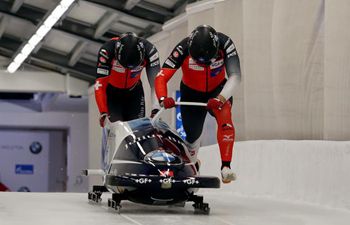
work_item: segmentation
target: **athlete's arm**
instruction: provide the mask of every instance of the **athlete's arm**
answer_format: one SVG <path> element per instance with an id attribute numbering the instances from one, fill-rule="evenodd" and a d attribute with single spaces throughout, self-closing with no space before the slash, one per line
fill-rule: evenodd
<path id="1" fill-rule="evenodd" d="M 187 44 L 188 38 L 185 38 L 175 47 L 169 56 L 164 63 L 162 68 L 158 74 L 155 80 L 155 86 L 156 94 L 159 100 L 168 96 L 167 85 L 167 83 L 175 73 L 176 72 L 178 68 L 180 68 L 184 60 L 187 56 L 188 55 Z"/>
<path id="2" fill-rule="evenodd" d="M 110 72 L 111 67 L 111 63 L 113 59 L 115 54 L 114 51 L 115 45 L 115 41 L 111 40 L 107 42 L 100 48 L 98 54 L 96 72 L 96 79 L 94 87 L 95 93 L 95 97 L 96 101 L 99 111 L 101 114 L 106 113 L 108 114 L 107 98 L 106 93 L 106 88 L 108 84 L 108 80 Z"/>
<path id="3" fill-rule="evenodd" d="M 149 84 L 151 89 L 152 109 L 158 109 L 159 107 L 158 101 L 155 93 L 154 82 L 155 84 L 155 79 L 160 70 L 160 65 L 159 54 L 155 46 L 149 42 L 145 42 L 145 47 L 146 53 L 145 57 L 146 61 L 146 71 Z"/>
<path id="4" fill-rule="evenodd" d="M 241 75 L 240 62 L 238 54 L 235 46 L 232 40 L 227 36 L 221 33 L 219 33 L 220 44 L 223 46 L 225 58 L 225 63 L 226 71 L 228 78 L 228 79 L 218 98 L 223 102 L 224 102 L 232 96 L 234 91 L 239 85 L 241 81 Z"/>
<path id="5" fill-rule="evenodd" d="M 110 77 L 106 76 L 108 77 L 101 77 L 96 79 L 94 87 L 95 95 L 96 102 L 100 113 L 101 114 L 105 113 L 109 114 L 109 112 L 107 104 L 107 99 L 106 90 L 108 83 L 108 78 Z"/>

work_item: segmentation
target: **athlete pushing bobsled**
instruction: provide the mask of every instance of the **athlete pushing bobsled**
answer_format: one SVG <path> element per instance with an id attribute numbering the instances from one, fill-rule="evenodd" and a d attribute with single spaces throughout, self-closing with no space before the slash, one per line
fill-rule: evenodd
<path id="1" fill-rule="evenodd" d="M 202 25 L 194 29 L 190 36 L 185 38 L 175 47 L 170 55 L 166 60 L 161 70 L 158 74 L 155 80 L 155 87 L 157 96 L 162 106 L 169 108 L 176 106 L 173 98 L 169 97 L 167 91 L 167 83 L 175 73 L 178 68 L 182 67 L 183 76 L 180 88 L 181 96 L 181 101 L 207 103 L 207 108 L 189 106 L 185 105 L 181 106 L 181 115 L 184 128 L 187 136 L 186 139 L 192 155 L 196 158 L 198 152 L 203 125 L 207 111 L 215 117 L 218 126 L 217 137 L 221 155 L 222 163 L 221 169 L 222 181 L 228 183 L 237 178 L 230 166 L 232 155 L 235 136 L 235 132 L 231 114 L 232 94 L 240 82 L 241 78 L 240 64 L 239 59 L 234 43 L 229 37 L 207 25 Z"/>
<path id="2" fill-rule="evenodd" d="M 156 75 L 160 69 L 158 52 L 155 46 L 145 39 L 138 37 L 136 34 L 128 32 L 123 34 L 108 41 L 99 49 L 96 72 L 97 78 L 95 84 L 95 95 L 96 101 L 100 114 L 100 125 L 104 127 L 104 121 L 108 116 L 111 121 L 126 121 L 144 117 L 145 115 L 145 104 L 143 86 L 141 80 L 141 72 L 145 67 L 147 76 L 151 89 L 151 94 L 153 102 L 153 109 L 158 108 L 153 86 Z"/>
<path id="3" fill-rule="evenodd" d="M 152 106 L 152 112 L 156 112 L 159 107 L 154 90 L 154 80 L 160 69 L 159 55 L 155 46 L 145 39 L 138 37 L 135 33 L 127 32 L 104 43 L 98 53 L 97 65 L 96 69 L 95 94 L 96 102 L 100 113 L 99 122 L 102 128 L 107 117 L 112 121 L 126 121 L 144 117 L 146 115 L 145 110 L 145 103 L 143 85 L 141 81 L 141 71 L 145 69 L 150 86 L 153 105 Z M 105 145 L 106 141 L 106 129 L 103 129 L 102 141 L 102 163 L 105 170 L 107 166 L 107 158 L 108 152 Z"/>

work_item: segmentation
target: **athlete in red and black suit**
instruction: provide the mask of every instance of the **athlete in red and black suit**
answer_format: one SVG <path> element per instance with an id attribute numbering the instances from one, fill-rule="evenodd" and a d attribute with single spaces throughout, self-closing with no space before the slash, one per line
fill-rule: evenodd
<path id="1" fill-rule="evenodd" d="M 181 106 L 181 112 L 183 125 L 187 136 L 186 139 L 195 158 L 196 158 L 199 146 L 199 139 L 202 132 L 204 120 L 208 110 L 216 119 L 218 126 L 217 137 L 221 155 L 222 163 L 221 171 L 223 183 L 227 183 L 237 178 L 230 167 L 232 156 L 235 134 L 231 113 L 232 95 L 235 88 L 239 85 L 241 78 L 240 64 L 236 49 L 234 44 L 230 38 L 224 34 L 217 32 L 211 27 L 207 25 L 203 25 L 198 27 L 192 32 L 190 36 L 182 40 L 174 49 L 165 62 L 155 81 L 155 87 L 157 96 L 161 104 L 166 108 L 170 108 L 174 106 L 174 99 L 168 96 L 167 89 L 167 83 L 174 74 L 178 68 L 182 68 L 183 75 L 180 87 L 181 97 L 181 101 L 198 102 L 202 102 L 207 103 L 207 109 L 199 107 L 189 106 Z"/>
<path id="2" fill-rule="evenodd" d="M 140 118 L 145 116 L 145 107 L 144 92 L 141 80 L 141 72 L 145 67 L 150 86 L 153 100 L 153 107 L 156 107 L 156 99 L 153 86 L 155 78 L 160 69 L 159 56 L 158 52 L 155 46 L 146 40 L 137 36 L 133 33 L 126 33 L 118 37 L 112 39 L 104 44 L 100 49 L 98 54 L 97 73 L 97 77 L 95 85 L 95 94 L 96 100 L 100 114 L 100 124 L 103 128 L 105 119 L 108 115 L 111 121 L 115 121 L 119 120 L 124 121 Z"/>

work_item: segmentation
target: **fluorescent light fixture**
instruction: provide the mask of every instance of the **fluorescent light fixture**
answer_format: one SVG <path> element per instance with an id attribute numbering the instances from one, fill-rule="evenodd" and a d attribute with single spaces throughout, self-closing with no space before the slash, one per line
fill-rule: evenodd
<path id="1" fill-rule="evenodd" d="M 58 20 L 59 18 L 60 17 L 56 17 L 50 16 L 45 20 L 44 25 L 45 26 L 51 29 L 55 24 Z"/>
<path id="2" fill-rule="evenodd" d="M 19 67 L 27 57 L 28 57 L 38 44 L 47 34 L 55 24 L 62 16 L 67 10 L 75 0 L 61 0 L 60 2 L 42 24 L 36 31 L 34 35 L 32 36 L 15 57 L 14 59 L 7 68 L 8 73 L 14 73 Z"/>
<path id="3" fill-rule="evenodd" d="M 51 27 L 48 27 L 44 25 L 42 26 L 39 27 L 39 28 L 33 36 L 37 35 L 38 36 L 42 38 L 43 37 L 50 31 Z"/>
<path id="4" fill-rule="evenodd" d="M 27 43 L 21 51 L 21 53 L 28 56 L 32 51 L 35 47 L 35 45 L 28 44 Z"/>
<path id="5" fill-rule="evenodd" d="M 20 64 L 17 63 L 13 61 L 8 67 L 7 70 L 9 73 L 13 73 L 17 70 L 20 65 Z"/>
<path id="6" fill-rule="evenodd" d="M 32 36 L 28 42 L 30 45 L 35 46 L 41 41 L 43 36 L 38 36 L 40 35 L 36 34 Z"/>
<path id="7" fill-rule="evenodd" d="M 20 65 L 27 57 L 29 55 L 21 53 L 19 54 L 18 54 L 14 60 L 14 62 Z"/>
<path id="8" fill-rule="evenodd" d="M 67 8 L 76 0 L 63 0 L 60 2 L 60 6 L 61 5 Z"/>

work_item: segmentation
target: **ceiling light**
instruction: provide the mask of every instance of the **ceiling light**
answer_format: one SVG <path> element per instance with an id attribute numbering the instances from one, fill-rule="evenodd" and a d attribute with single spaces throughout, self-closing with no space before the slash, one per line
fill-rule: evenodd
<path id="1" fill-rule="evenodd" d="M 34 35 L 33 35 L 23 47 L 15 57 L 6 70 L 10 73 L 14 73 L 33 50 L 36 46 L 50 30 L 55 24 L 62 16 L 67 10 L 75 0 L 61 0 L 60 2 L 47 18 L 45 20 L 42 24 L 36 31 Z"/>
<path id="2" fill-rule="evenodd" d="M 17 70 L 20 65 L 20 64 L 17 63 L 13 61 L 8 67 L 7 70 L 9 73 L 13 73 Z"/>
<path id="3" fill-rule="evenodd" d="M 44 26 L 40 26 L 40 27 L 32 37 L 36 35 L 42 38 L 43 37 L 50 31 L 51 27 Z"/>
<path id="4" fill-rule="evenodd" d="M 27 56 L 30 54 L 35 47 L 35 45 L 28 44 L 27 43 L 21 51 L 21 53 Z"/>
<path id="5" fill-rule="evenodd" d="M 29 55 L 21 53 L 19 54 L 18 54 L 14 60 L 14 62 L 20 65 L 27 57 Z"/>
<path id="6" fill-rule="evenodd" d="M 68 8 L 75 0 L 63 0 L 60 2 L 60 6 L 61 5 Z"/>
<path id="7" fill-rule="evenodd" d="M 30 45 L 35 46 L 42 40 L 42 36 L 40 36 L 37 34 L 36 34 L 32 36 L 28 42 Z"/>

